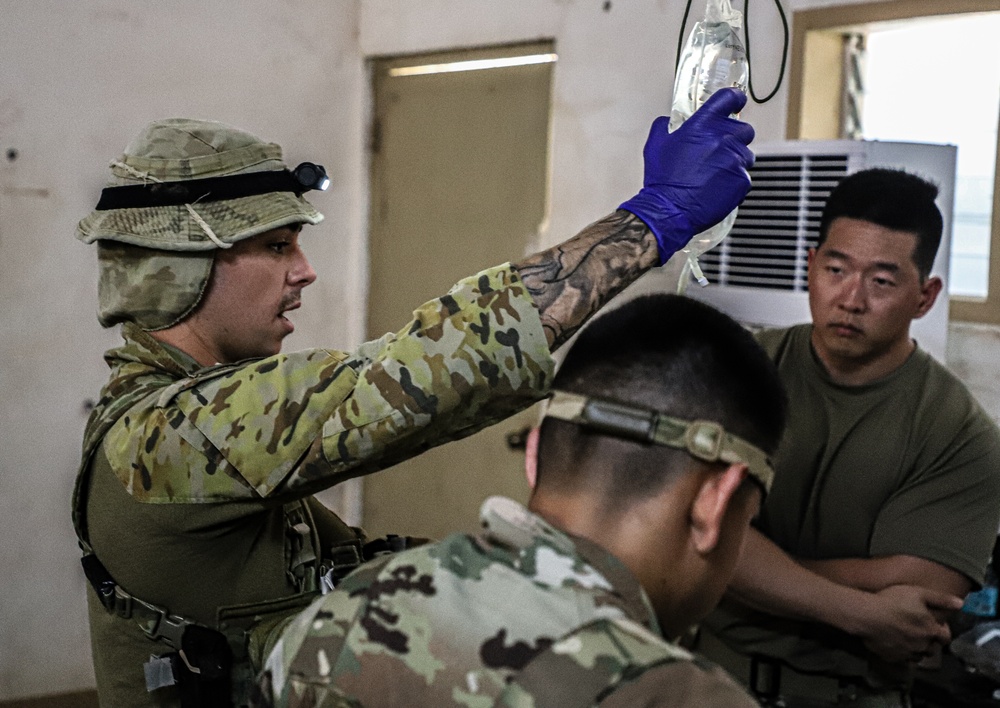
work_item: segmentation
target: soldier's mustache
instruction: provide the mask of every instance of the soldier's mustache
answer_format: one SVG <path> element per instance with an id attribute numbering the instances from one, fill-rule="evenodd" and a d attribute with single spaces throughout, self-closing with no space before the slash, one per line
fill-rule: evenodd
<path id="1" fill-rule="evenodd" d="M 294 306 L 297 306 L 301 304 L 301 291 L 295 291 L 295 292 L 284 295 L 280 303 L 280 310 L 284 311 Z"/>

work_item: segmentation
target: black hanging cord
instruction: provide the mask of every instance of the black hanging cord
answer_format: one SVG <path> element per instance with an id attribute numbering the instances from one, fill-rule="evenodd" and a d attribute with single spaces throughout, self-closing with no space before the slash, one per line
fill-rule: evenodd
<path id="1" fill-rule="evenodd" d="M 786 16 L 779 0 L 774 0 L 782 23 L 784 36 L 783 40 L 782 55 L 778 78 L 774 89 L 763 98 L 758 98 L 754 90 L 752 79 L 752 70 L 750 48 L 750 41 L 748 7 L 749 0 L 744 0 L 744 22 L 745 46 L 748 65 L 748 85 L 750 97 L 758 104 L 763 104 L 772 98 L 778 91 L 782 83 L 785 71 L 789 45 L 789 29 Z"/>
<path id="2" fill-rule="evenodd" d="M 781 86 L 785 70 L 789 46 L 789 29 L 786 16 L 779 0 L 774 0 L 782 23 L 784 35 L 781 61 L 778 78 L 774 88 L 765 98 L 758 98 L 755 93 L 752 81 L 752 69 L 750 53 L 750 43 L 748 9 L 749 0 L 744 0 L 744 8 L 743 12 L 745 45 L 748 68 L 748 85 L 750 97 L 758 104 L 762 104 L 773 98 Z M 685 38 L 685 30 L 693 0 L 687 0 L 680 29 L 675 60 L 675 77 L 678 69 Z"/>
<path id="3" fill-rule="evenodd" d="M 675 58 L 675 77 L 679 67 L 679 62 L 685 39 L 685 29 L 691 8 L 693 0 L 687 0 L 680 28 L 678 39 L 677 50 Z"/>

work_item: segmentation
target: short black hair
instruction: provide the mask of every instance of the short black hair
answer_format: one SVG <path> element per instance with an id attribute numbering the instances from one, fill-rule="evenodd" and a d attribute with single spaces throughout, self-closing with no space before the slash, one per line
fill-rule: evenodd
<path id="1" fill-rule="evenodd" d="M 639 297 L 595 319 L 581 334 L 568 352 L 554 379 L 553 388 L 655 409 L 677 418 L 711 420 L 773 455 L 784 429 L 787 404 L 784 389 L 774 365 L 746 328 L 713 307 L 685 296 L 659 294 Z M 542 426 L 538 459 L 538 485 L 550 482 L 565 487 L 594 482 L 574 478 L 575 460 L 585 459 L 607 448 L 608 437 L 561 420 L 545 419 Z M 689 469 L 694 461 L 685 451 L 630 442 L 638 458 L 655 460 L 655 464 L 631 464 L 624 458 L 609 460 L 605 487 L 621 500 L 647 494 L 663 485 L 670 471 Z"/>
<path id="2" fill-rule="evenodd" d="M 817 249 L 825 242 L 831 224 L 836 218 L 845 217 L 866 221 L 891 229 L 915 234 L 918 240 L 912 257 L 923 280 L 929 276 L 940 244 L 943 228 L 943 219 L 935 200 L 939 192 L 936 185 L 916 175 L 899 169 L 873 168 L 854 173 L 842 179 L 830 195 L 822 212 Z"/>

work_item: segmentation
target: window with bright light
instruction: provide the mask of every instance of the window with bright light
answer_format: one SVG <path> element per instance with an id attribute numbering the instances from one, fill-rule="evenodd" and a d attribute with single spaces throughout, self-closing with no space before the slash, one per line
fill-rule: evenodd
<path id="1" fill-rule="evenodd" d="M 997 129 L 1000 112 L 1000 63 L 995 42 L 1000 35 L 1000 12 L 909 20 L 868 28 L 862 128 L 864 139 L 892 140 L 956 144 L 958 148 L 951 258 L 948 284 L 950 295 L 986 299 L 989 288 L 991 230 L 997 148 Z M 994 289 L 1000 288 L 1000 283 L 992 283 Z"/>

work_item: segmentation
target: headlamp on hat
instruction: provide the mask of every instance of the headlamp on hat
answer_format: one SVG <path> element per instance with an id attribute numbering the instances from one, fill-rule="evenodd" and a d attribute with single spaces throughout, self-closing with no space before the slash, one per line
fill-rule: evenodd
<path id="1" fill-rule="evenodd" d="M 314 190 L 325 191 L 331 183 L 323 166 L 304 161 L 293 170 L 272 170 L 190 180 L 149 183 L 105 188 L 96 207 L 97 211 L 134 208 L 160 207 L 221 201 L 275 192 L 292 192 L 299 196 L 308 191 Z"/>
<path id="2" fill-rule="evenodd" d="M 325 191 L 330 186 L 330 180 L 323 166 L 308 162 L 303 162 L 296 167 L 292 172 L 293 176 L 299 184 L 303 186 L 303 192 L 311 190 Z"/>
<path id="3" fill-rule="evenodd" d="M 611 436 L 685 450 L 693 457 L 707 462 L 740 463 L 746 464 L 750 478 L 759 485 L 765 494 L 770 490 L 774 474 L 769 458 L 760 448 L 727 431 L 718 422 L 702 420 L 692 421 L 671 417 L 653 409 L 555 390 L 547 404 L 544 417 L 566 421 Z"/>

